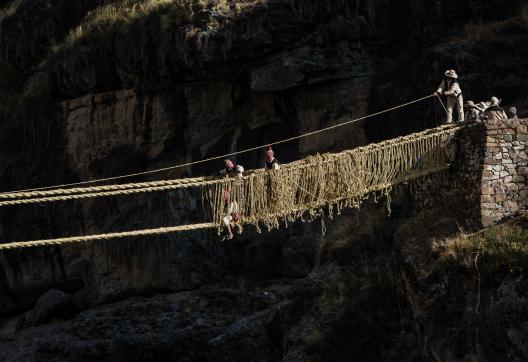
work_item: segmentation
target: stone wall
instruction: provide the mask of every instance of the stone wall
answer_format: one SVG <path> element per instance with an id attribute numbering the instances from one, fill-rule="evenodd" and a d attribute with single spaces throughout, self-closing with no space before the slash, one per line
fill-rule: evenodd
<path id="1" fill-rule="evenodd" d="M 485 127 L 482 123 L 471 127 L 461 129 L 451 141 L 453 146 L 449 170 L 423 179 L 415 180 L 413 196 L 416 212 L 431 211 L 436 213 L 441 209 L 440 214 L 451 215 L 452 213 L 462 227 L 479 227 L 480 204 L 482 167 L 482 162 L 485 152 Z"/>
<path id="2" fill-rule="evenodd" d="M 528 187 L 526 183 L 526 176 L 528 172 L 528 156 L 526 152 L 526 146 L 528 139 L 527 118 L 517 120 L 506 120 L 494 123 L 490 122 L 486 123 L 486 139 L 485 156 L 483 162 L 481 205 L 481 219 L 483 226 L 488 226 L 516 213 L 528 203 Z"/>

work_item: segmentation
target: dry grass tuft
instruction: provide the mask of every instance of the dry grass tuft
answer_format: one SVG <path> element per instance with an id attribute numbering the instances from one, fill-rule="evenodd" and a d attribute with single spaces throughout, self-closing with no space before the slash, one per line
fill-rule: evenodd
<path id="1" fill-rule="evenodd" d="M 138 1 L 132 0 L 118 0 L 106 5 L 98 7 L 96 10 L 89 12 L 86 16 L 85 21 L 70 31 L 63 44 L 56 48 L 55 51 L 72 46 L 82 39 L 96 33 L 108 33 L 109 31 L 116 30 L 132 22 L 146 18 L 156 11 L 172 5 L 178 7 L 180 17 L 189 19 L 193 14 L 192 5 L 195 2 L 191 0 L 142 0 Z"/>
<path id="2" fill-rule="evenodd" d="M 479 260 L 496 265 L 504 265 L 512 271 L 522 271 L 528 263 L 528 230 L 520 225 L 504 224 L 492 228 L 483 232 L 471 235 L 466 235 L 461 233 L 454 237 L 445 239 L 435 240 L 432 245 L 433 252 L 437 253 L 443 261 L 450 263 L 454 263 L 466 266 L 472 266 L 478 254 L 480 256 Z"/>

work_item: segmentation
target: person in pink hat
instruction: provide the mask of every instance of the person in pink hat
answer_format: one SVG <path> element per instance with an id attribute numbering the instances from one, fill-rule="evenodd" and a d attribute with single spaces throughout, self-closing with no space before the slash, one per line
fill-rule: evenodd
<path id="1" fill-rule="evenodd" d="M 224 161 L 225 165 L 225 169 L 222 170 L 218 172 L 218 175 L 225 175 L 231 177 L 237 177 L 241 178 L 243 176 L 244 168 L 243 166 L 235 164 L 232 160 L 228 159 L 227 159 L 225 160 Z"/>
<path id="2" fill-rule="evenodd" d="M 443 95 L 447 97 L 447 123 L 453 123 L 453 111 L 455 107 L 457 108 L 458 118 L 458 122 L 464 122 L 464 115 L 463 100 L 462 91 L 459 84 L 458 80 L 458 76 L 455 70 L 447 70 L 445 73 L 445 77 L 442 81 L 440 85 L 434 95 Z"/>
<path id="3" fill-rule="evenodd" d="M 280 169 L 280 165 L 278 161 L 274 156 L 274 150 L 273 152 L 271 145 L 266 152 L 265 168 L 268 170 L 276 170 Z"/>

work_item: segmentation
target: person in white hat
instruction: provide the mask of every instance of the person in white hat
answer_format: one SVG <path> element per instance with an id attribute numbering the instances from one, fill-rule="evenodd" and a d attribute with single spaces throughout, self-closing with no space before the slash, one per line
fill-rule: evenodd
<path id="1" fill-rule="evenodd" d="M 501 120 L 509 118 L 508 117 L 505 111 L 499 106 L 501 101 L 496 97 L 492 97 L 490 101 L 490 106 L 484 113 L 484 114 L 488 120 L 492 121 L 496 121 Z"/>
<path id="2" fill-rule="evenodd" d="M 445 73 L 445 78 L 441 83 L 434 95 L 445 95 L 447 98 L 447 123 L 453 123 L 453 110 L 456 105 L 458 116 L 458 122 L 463 122 L 464 120 L 463 98 L 461 89 L 458 80 L 458 76 L 455 70 L 447 70 Z"/>

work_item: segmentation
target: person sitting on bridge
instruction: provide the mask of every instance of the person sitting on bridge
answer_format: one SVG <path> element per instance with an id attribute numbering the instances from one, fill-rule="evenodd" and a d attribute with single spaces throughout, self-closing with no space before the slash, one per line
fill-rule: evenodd
<path id="1" fill-rule="evenodd" d="M 458 122 L 463 122 L 464 120 L 463 100 L 462 91 L 459 84 L 458 80 L 458 76 L 455 70 L 447 70 L 445 73 L 445 77 L 438 88 L 434 95 L 443 95 L 447 96 L 447 119 L 446 123 L 453 123 L 453 110 L 456 106 L 458 113 Z"/>
<path id="2" fill-rule="evenodd" d="M 492 97 L 491 99 L 490 106 L 484 113 L 484 115 L 488 120 L 492 121 L 496 121 L 504 119 L 507 119 L 508 117 L 503 109 L 499 106 L 501 101 L 496 97 Z"/>
<path id="3" fill-rule="evenodd" d="M 465 121 L 468 123 L 474 123 L 479 122 L 481 121 L 480 117 L 482 112 L 482 109 L 471 100 L 469 100 L 464 104 L 464 108 L 467 110 L 465 114 Z"/>
<path id="4" fill-rule="evenodd" d="M 230 191 L 226 189 L 223 194 L 224 200 L 224 215 L 222 219 L 226 235 L 224 236 L 222 240 L 229 240 L 233 239 L 233 234 L 232 229 L 241 219 L 237 201 L 230 201 Z"/>
<path id="5" fill-rule="evenodd" d="M 265 168 L 268 170 L 276 170 L 280 169 L 280 165 L 278 161 L 274 156 L 274 151 L 273 151 L 271 146 L 270 146 L 266 153 Z"/>
<path id="6" fill-rule="evenodd" d="M 225 162 L 225 169 L 221 170 L 218 174 L 221 175 L 225 175 L 229 177 L 237 177 L 241 178 L 243 176 L 244 168 L 243 166 L 235 164 L 234 162 L 229 159 L 227 159 L 223 162 Z"/>

